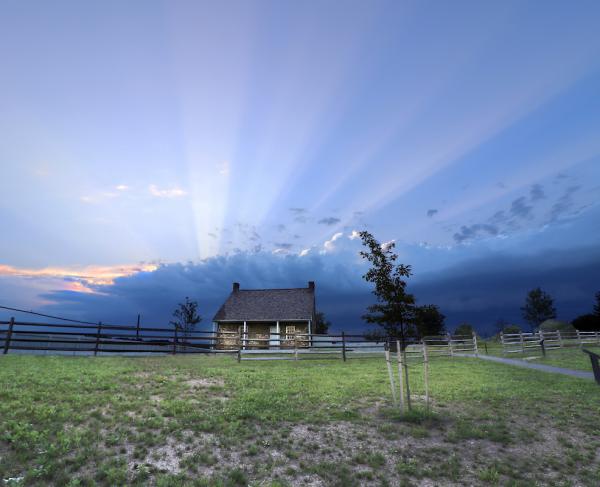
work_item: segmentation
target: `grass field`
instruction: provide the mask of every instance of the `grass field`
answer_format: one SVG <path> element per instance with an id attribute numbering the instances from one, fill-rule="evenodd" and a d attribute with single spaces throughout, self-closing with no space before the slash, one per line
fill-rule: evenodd
<path id="1" fill-rule="evenodd" d="M 421 364 L 413 364 L 410 378 L 417 410 L 404 416 L 391 407 L 387 373 L 383 359 L 286 361 L 237 363 L 229 357 L 172 356 L 145 358 L 8 356 L 0 357 L 0 477 L 9 485 L 197 485 L 201 486 L 372 485 L 598 485 L 600 474 L 600 387 L 589 381 L 464 358 L 437 358 L 431 362 L 432 413 L 423 411 Z"/>
<path id="2" fill-rule="evenodd" d="M 551 349 L 547 350 L 546 357 L 542 357 L 541 350 L 535 349 L 529 349 L 524 354 L 518 353 L 502 354 L 502 346 L 497 342 L 491 341 L 487 343 L 489 355 L 502 356 L 513 359 L 522 359 L 525 357 L 538 357 L 531 362 L 579 370 L 592 371 L 590 360 L 589 356 L 581 351 L 581 348 L 577 345 L 556 349 Z M 586 344 L 582 347 L 600 355 L 600 346 L 593 344 Z M 480 345 L 480 352 L 485 353 L 484 347 Z"/>

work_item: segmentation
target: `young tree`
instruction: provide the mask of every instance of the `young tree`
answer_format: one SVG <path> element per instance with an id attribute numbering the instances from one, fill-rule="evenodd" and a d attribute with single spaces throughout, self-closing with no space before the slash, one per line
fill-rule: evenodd
<path id="1" fill-rule="evenodd" d="M 556 310 L 553 305 L 553 298 L 538 287 L 529 292 L 526 299 L 525 306 L 521 308 L 524 320 L 529 323 L 532 331 L 536 331 L 536 330 L 544 320 L 556 318 Z"/>
<path id="2" fill-rule="evenodd" d="M 327 334 L 330 327 L 332 323 L 328 320 L 327 320 L 323 312 L 316 312 L 315 322 L 314 333 L 319 334 Z"/>
<path id="3" fill-rule="evenodd" d="M 417 333 L 420 337 L 440 335 L 445 333 L 445 323 L 444 325 L 445 316 L 441 313 L 436 305 L 424 305 L 415 307 L 415 324 Z"/>
<path id="4" fill-rule="evenodd" d="M 370 262 L 371 268 L 362 276 L 366 281 L 374 284 L 375 286 L 372 292 L 377 298 L 377 303 L 368 307 L 368 313 L 362 317 L 369 323 L 380 326 L 388 337 L 396 337 L 400 339 L 404 348 L 407 335 L 415 333 L 413 327 L 415 311 L 415 300 L 413 296 L 406 292 L 406 279 L 411 275 L 411 266 L 400 264 L 395 264 L 398 256 L 393 252 L 394 242 L 382 245 L 368 231 L 361 231 L 360 236 L 363 244 L 368 250 L 359 252 L 361 256 Z"/>
<path id="5" fill-rule="evenodd" d="M 174 326 L 177 330 L 182 332 L 183 336 L 187 337 L 195 330 L 196 326 L 202 319 L 197 312 L 198 304 L 196 301 L 191 301 L 187 296 L 184 302 L 179 304 L 175 311 L 173 313 L 174 320 L 170 321 L 170 324 Z"/>

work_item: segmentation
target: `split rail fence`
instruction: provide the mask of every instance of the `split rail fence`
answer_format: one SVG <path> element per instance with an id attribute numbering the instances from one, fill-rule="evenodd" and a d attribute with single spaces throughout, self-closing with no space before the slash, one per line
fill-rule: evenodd
<path id="1" fill-rule="evenodd" d="M 238 360 L 261 360 L 327 358 L 342 359 L 357 358 L 383 355 L 387 346 L 395 349 L 396 338 L 383 338 L 375 339 L 356 334 L 272 334 L 266 339 L 234 332 L 193 331 L 185 333 L 173 328 L 160 328 L 125 325 L 45 323 L 12 320 L 0 322 L 0 354 L 25 353 L 63 355 L 138 355 L 167 354 L 220 353 L 236 355 Z M 457 353 L 478 353 L 476 336 L 453 336 L 447 335 L 406 340 L 406 357 L 422 357 L 426 346 L 429 356 L 452 356 Z"/>
<path id="2" fill-rule="evenodd" d="M 593 344 L 600 345 L 600 332 L 584 332 L 576 330 L 575 332 L 563 332 L 559 331 L 549 332 L 545 332 L 541 331 L 533 333 L 528 333 L 500 334 L 503 354 L 540 352 L 567 347 L 581 347 L 587 344 Z"/>

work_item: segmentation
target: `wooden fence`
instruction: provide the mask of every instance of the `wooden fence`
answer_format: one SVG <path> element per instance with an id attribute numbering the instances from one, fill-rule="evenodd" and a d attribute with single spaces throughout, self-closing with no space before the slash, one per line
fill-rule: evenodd
<path id="1" fill-rule="evenodd" d="M 503 354 L 535 352 L 542 352 L 542 341 L 545 349 L 549 350 L 567 347 L 582 346 L 586 344 L 596 344 L 600 345 L 600 332 L 582 332 L 577 330 L 573 332 L 562 332 L 558 331 L 548 332 L 539 331 L 534 333 L 528 333 L 500 334 Z"/>
<path id="2" fill-rule="evenodd" d="M 20 353 L 84 355 L 135 354 L 157 354 L 226 353 L 237 355 L 238 360 L 279 359 L 332 358 L 344 360 L 383 354 L 387 344 L 395 350 L 396 338 L 370 338 L 364 335 L 340 333 L 336 334 L 270 334 L 269 338 L 259 338 L 235 332 L 224 332 L 194 331 L 186 333 L 173 328 L 160 328 L 125 325 L 56 323 L 23 322 L 12 319 L 8 321 L 0 321 L 0 354 Z M 426 337 L 421 340 L 412 337 L 405 341 L 407 357 L 423 356 L 425 346 L 430 356 L 451 356 L 457 353 L 478 353 L 476 336 L 446 336 Z"/>

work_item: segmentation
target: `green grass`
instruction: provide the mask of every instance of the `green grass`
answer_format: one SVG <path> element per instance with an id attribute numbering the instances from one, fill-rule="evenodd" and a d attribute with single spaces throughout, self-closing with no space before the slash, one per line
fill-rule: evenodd
<path id="1" fill-rule="evenodd" d="M 327 485 L 408 485 L 424 478 L 463 483 L 573 483 L 592 486 L 600 469 L 597 452 L 600 442 L 600 389 L 593 382 L 471 359 L 437 358 L 430 362 L 431 412 L 424 411 L 422 364 L 411 364 L 410 382 L 416 410 L 403 414 L 392 408 L 385 362 L 380 359 L 245 362 L 238 364 L 231 357 L 173 356 L 144 358 L 7 356 L 0 357 L 0 479 L 21 478 L 21 485 L 287 485 L 316 475 Z"/>
<path id="2" fill-rule="evenodd" d="M 571 342 L 568 347 L 546 350 L 546 357 L 543 357 L 540 349 L 533 350 L 529 349 L 524 353 L 513 353 L 502 355 L 502 347 L 500 343 L 492 340 L 487 342 L 488 354 L 496 356 L 514 359 L 523 359 L 529 357 L 537 357 L 530 362 L 573 369 L 577 370 L 592 371 L 590 359 L 588 355 L 582 352 L 578 344 Z M 600 355 L 600 346 L 593 344 L 584 344 L 582 347 Z M 481 354 L 485 354 L 484 345 L 480 342 L 479 350 Z"/>

